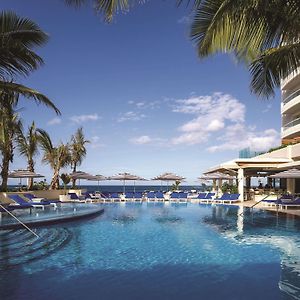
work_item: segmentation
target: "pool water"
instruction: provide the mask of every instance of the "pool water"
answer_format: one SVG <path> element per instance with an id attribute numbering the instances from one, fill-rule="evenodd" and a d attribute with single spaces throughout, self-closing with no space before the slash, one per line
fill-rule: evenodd
<path id="1" fill-rule="evenodd" d="M 300 299 L 300 220 L 293 217 L 279 217 L 272 213 L 263 211 L 249 212 L 233 206 L 186 204 L 173 205 L 169 204 L 127 203 L 129 204 L 110 204 L 102 205 L 105 210 L 104 214 L 92 219 L 41 228 L 37 230 L 41 237 L 38 241 L 28 233 L 22 230 L 7 231 L 0 233 L 0 299 L 136 299 L 291 299 Z"/>

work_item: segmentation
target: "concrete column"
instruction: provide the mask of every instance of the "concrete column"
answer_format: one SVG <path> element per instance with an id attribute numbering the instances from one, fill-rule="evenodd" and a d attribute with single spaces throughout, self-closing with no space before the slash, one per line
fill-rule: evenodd
<path id="1" fill-rule="evenodd" d="M 287 179 L 287 192 L 291 194 L 294 194 L 295 192 L 295 179 Z"/>
<path id="2" fill-rule="evenodd" d="M 249 188 L 251 187 L 251 177 L 249 176 L 247 177 L 246 178 L 246 187 Z"/>
<path id="3" fill-rule="evenodd" d="M 240 195 L 239 201 L 244 201 L 244 169 L 240 168 L 238 170 L 238 191 Z"/>
<path id="4" fill-rule="evenodd" d="M 222 179 L 219 179 L 218 182 L 218 194 L 222 192 Z"/>
<path id="5" fill-rule="evenodd" d="M 216 179 L 213 179 L 213 185 L 212 192 L 216 192 L 217 189 L 216 184 Z"/>

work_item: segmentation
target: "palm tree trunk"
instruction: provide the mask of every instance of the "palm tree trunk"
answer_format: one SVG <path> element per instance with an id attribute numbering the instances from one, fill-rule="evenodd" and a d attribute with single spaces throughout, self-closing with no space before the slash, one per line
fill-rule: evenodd
<path id="1" fill-rule="evenodd" d="M 2 164 L 2 168 L 1 175 L 2 179 L 1 190 L 2 192 L 6 192 L 7 191 L 8 183 L 7 185 L 8 179 L 9 167 L 10 159 L 10 155 L 3 153 Z"/>
<path id="2" fill-rule="evenodd" d="M 55 190 L 59 188 L 59 170 L 55 170 L 51 181 L 49 189 L 51 190 Z"/>
<path id="3" fill-rule="evenodd" d="M 74 178 L 72 178 L 72 189 L 75 189 L 76 187 L 76 179 Z M 73 173 L 76 172 L 77 168 L 77 164 L 75 163 L 73 167 Z"/>
<path id="4" fill-rule="evenodd" d="M 28 163 L 28 170 L 32 172 L 34 172 L 34 162 L 31 160 L 29 160 Z M 32 190 L 33 188 L 33 178 L 29 178 L 28 183 L 28 190 Z"/>

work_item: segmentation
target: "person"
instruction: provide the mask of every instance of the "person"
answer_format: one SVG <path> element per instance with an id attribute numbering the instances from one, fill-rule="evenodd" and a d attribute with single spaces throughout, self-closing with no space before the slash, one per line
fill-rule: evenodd
<path id="1" fill-rule="evenodd" d="M 261 182 L 260 181 L 258 188 L 261 189 L 263 188 L 263 186 Z"/>

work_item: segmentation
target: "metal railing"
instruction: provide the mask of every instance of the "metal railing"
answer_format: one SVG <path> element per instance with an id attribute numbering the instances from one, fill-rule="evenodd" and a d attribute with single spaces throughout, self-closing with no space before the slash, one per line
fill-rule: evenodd
<path id="1" fill-rule="evenodd" d="M 14 215 L 2 205 L 0 203 L 0 208 L 1 208 L 17 221 L 19 223 L 27 230 L 32 233 L 32 234 L 38 238 L 39 238 L 39 235 L 37 234 L 25 224 Z"/>
<path id="2" fill-rule="evenodd" d="M 283 98 L 282 102 L 284 103 L 282 104 L 286 104 L 296 97 L 300 95 L 300 89 L 297 90 L 293 92 L 294 93 L 289 94 Z"/>
<path id="3" fill-rule="evenodd" d="M 291 121 L 284 125 L 283 126 L 283 130 L 285 130 L 300 124 L 300 117 L 296 118 L 295 120 Z"/>

